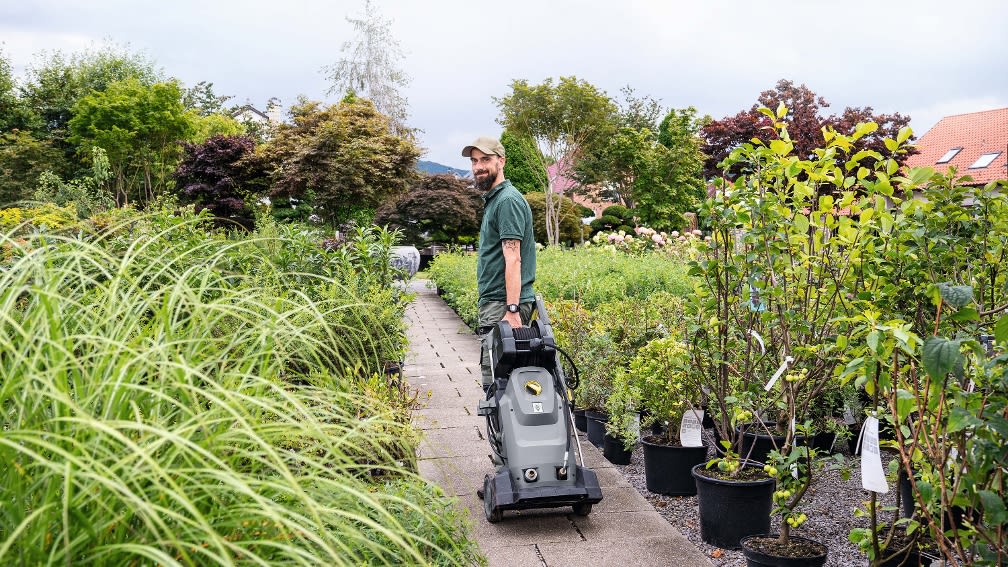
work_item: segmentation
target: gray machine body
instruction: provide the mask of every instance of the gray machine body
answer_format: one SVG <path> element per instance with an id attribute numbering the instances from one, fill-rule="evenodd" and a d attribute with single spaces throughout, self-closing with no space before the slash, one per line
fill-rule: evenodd
<path id="1" fill-rule="evenodd" d="M 556 479 L 556 467 L 571 467 L 574 463 L 574 452 L 569 450 L 562 399 L 554 386 L 552 376 L 545 369 L 537 367 L 521 367 L 513 370 L 504 393 L 499 403 L 499 416 L 502 435 L 503 456 L 510 473 L 516 484 L 522 486 L 572 483 L 574 479 L 560 480 Z M 523 475 L 524 470 L 535 467 L 538 471 L 538 480 L 534 483 L 526 482 Z M 536 396 L 524 385 L 530 381 L 534 381 L 541 386 L 541 392 Z"/>
<path id="2" fill-rule="evenodd" d="M 558 362 L 551 329 L 541 298 L 536 298 L 539 317 L 529 328 L 513 330 L 503 321 L 494 329 L 491 353 L 494 382 L 486 399 L 480 401 L 477 414 L 486 416 L 489 441 L 494 450 L 495 473 L 484 480 L 489 484 L 484 504 L 488 515 L 499 519 L 501 510 L 570 506 L 574 506 L 575 512 L 586 516 L 593 504 L 602 500 L 602 494 L 595 473 L 583 466 L 566 390 L 567 380 Z"/>

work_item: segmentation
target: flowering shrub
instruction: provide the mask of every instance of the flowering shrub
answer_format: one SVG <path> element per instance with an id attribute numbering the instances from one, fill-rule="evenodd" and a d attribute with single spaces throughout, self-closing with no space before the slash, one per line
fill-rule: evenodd
<path id="1" fill-rule="evenodd" d="M 675 254 L 681 254 L 690 248 L 692 243 L 704 236 L 700 230 L 686 231 L 682 233 L 675 231 L 668 233 L 642 226 L 637 226 L 630 235 L 626 231 L 600 232 L 593 237 L 588 245 L 639 255 L 651 251 L 657 250 Z"/>

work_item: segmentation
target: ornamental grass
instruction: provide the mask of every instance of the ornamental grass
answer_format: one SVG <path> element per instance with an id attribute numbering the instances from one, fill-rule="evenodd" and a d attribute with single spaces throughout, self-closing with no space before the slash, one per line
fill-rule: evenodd
<path id="1" fill-rule="evenodd" d="M 239 241 L 203 232 L 198 221 L 137 226 L 132 224 L 91 239 L 36 235 L 26 240 L 0 237 L 17 251 L 0 271 L 0 565 L 377 565 L 470 563 L 474 554 L 463 524 L 440 493 L 417 478 L 413 456 L 416 441 L 401 394 L 373 372 L 400 338 L 384 336 L 399 323 L 376 320 L 389 315 L 391 303 L 374 305 L 382 290 L 361 291 L 366 285 L 325 275 L 277 271 L 269 253 L 300 244 L 262 235 Z"/>

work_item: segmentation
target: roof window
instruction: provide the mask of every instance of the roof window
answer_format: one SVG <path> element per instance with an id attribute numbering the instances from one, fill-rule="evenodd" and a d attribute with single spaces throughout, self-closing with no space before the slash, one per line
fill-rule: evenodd
<path id="1" fill-rule="evenodd" d="M 1001 153 L 1000 151 L 996 152 L 990 152 L 982 154 L 968 169 L 977 169 L 984 168 L 991 164 Z"/>
<path id="2" fill-rule="evenodd" d="M 936 163 L 937 164 L 947 163 L 953 159 L 962 149 L 962 147 L 953 147 L 946 152 Z"/>

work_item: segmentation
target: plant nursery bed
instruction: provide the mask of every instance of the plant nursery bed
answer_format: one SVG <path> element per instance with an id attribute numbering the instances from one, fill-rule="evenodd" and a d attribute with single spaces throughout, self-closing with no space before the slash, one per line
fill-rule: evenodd
<path id="1" fill-rule="evenodd" d="M 854 516 L 854 510 L 870 497 L 861 486 L 859 463 L 856 457 L 851 464 L 851 472 L 849 480 L 844 480 L 838 472 L 821 472 L 803 502 L 802 510 L 806 512 L 808 520 L 800 529 L 792 532 L 796 535 L 815 540 L 828 546 L 827 566 L 835 567 L 864 567 L 868 559 L 847 539 L 850 529 L 868 527 L 868 518 Z M 687 497 L 664 496 L 650 492 L 646 489 L 642 449 L 639 445 L 634 451 L 629 465 L 614 465 L 637 490 L 648 499 L 660 514 L 681 532 L 708 557 L 715 567 L 745 567 L 746 562 L 741 551 L 718 548 L 704 543 L 701 539 L 697 500 L 695 496 Z M 880 505 L 891 506 L 895 504 L 896 486 L 893 482 L 889 494 L 880 495 Z M 778 518 L 774 518 L 771 524 L 775 532 Z"/>

